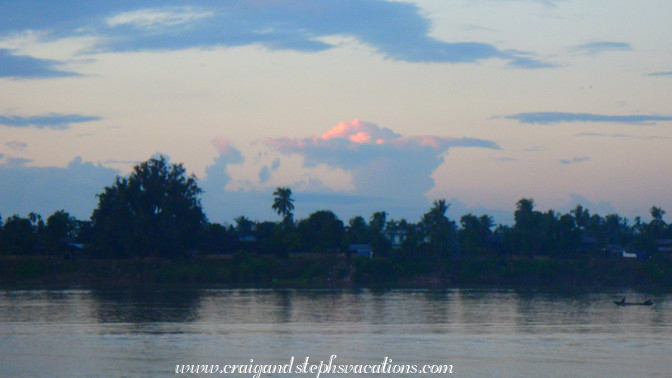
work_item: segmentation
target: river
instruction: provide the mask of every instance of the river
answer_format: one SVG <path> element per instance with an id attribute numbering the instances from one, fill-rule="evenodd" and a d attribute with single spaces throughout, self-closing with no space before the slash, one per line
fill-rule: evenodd
<path id="1" fill-rule="evenodd" d="M 421 290 L 304 290 L 200 289 L 55 290 L 0 290 L 0 376 L 22 377 L 119 376 L 157 377 L 175 375 L 176 365 L 291 365 L 292 374 L 261 374 L 262 377 L 317 377 L 315 373 L 303 373 L 298 366 L 308 361 L 307 366 L 329 361 L 342 367 L 394 365 L 423 367 L 427 365 L 451 366 L 453 377 L 601 377 L 672 376 L 672 297 L 668 294 L 646 294 L 635 292 L 571 292 L 483 289 Z M 333 370 L 320 377 L 391 376 L 395 377 L 446 376 L 419 373 L 347 374 Z M 619 307 L 614 304 L 623 294 L 631 301 L 653 300 L 655 305 Z M 225 376 L 252 377 L 254 373 L 218 375 Z"/>

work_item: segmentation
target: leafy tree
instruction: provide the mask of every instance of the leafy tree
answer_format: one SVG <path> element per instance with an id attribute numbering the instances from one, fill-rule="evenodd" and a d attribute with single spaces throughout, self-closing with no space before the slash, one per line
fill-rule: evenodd
<path id="1" fill-rule="evenodd" d="M 69 242 L 73 242 L 77 235 L 77 227 L 78 225 L 76 219 L 63 210 L 58 210 L 47 218 L 46 227 L 46 241 L 48 249 L 53 253 L 61 253 L 65 252 L 65 248 Z"/>
<path id="2" fill-rule="evenodd" d="M 233 228 L 224 226 L 224 225 L 216 223 L 208 223 L 203 241 L 201 245 L 204 251 L 209 254 L 229 254 L 234 252 L 238 244 L 238 239 Z"/>
<path id="3" fill-rule="evenodd" d="M 375 256 L 387 256 L 392 248 L 391 242 L 387 238 L 385 234 L 387 223 L 387 213 L 383 211 L 378 211 L 371 215 L 369 223 L 369 234 L 368 238 Z"/>
<path id="4" fill-rule="evenodd" d="M 21 255 L 32 254 L 37 240 L 36 228 L 34 227 L 29 218 L 23 218 L 17 215 L 13 215 L 7 219 L 3 227 L 1 247 L 5 247 L 3 253 L 11 255 Z"/>
<path id="5" fill-rule="evenodd" d="M 29 219 L 33 227 L 39 230 L 40 228 L 41 230 L 44 226 L 44 222 L 41 215 L 34 212 L 30 212 L 28 215 L 28 219 Z"/>
<path id="6" fill-rule="evenodd" d="M 368 236 L 369 228 L 365 220 L 362 216 L 357 216 L 350 219 L 349 223 L 349 227 L 347 228 L 346 235 L 349 244 L 356 243 L 367 243 L 369 240 Z"/>
<path id="7" fill-rule="evenodd" d="M 383 211 L 379 211 L 372 214 L 369 223 L 369 228 L 375 232 L 382 232 L 384 229 L 386 224 L 387 214 L 387 213 Z"/>
<path id="8" fill-rule="evenodd" d="M 277 213 L 279 215 L 283 216 L 283 225 L 288 226 L 293 224 L 293 216 L 292 211 L 294 208 L 293 199 L 291 198 L 292 192 L 290 188 L 286 187 L 278 187 L 274 193 L 274 202 L 272 207 Z"/>
<path id="9" fill-rule="evenodd" d="M 493 221 L 490 216 L 484 215 L 478 217 L 470 213 L 461 217 L 460 220 L 461 227 L 458 233 L 461 247 L 461 251 L 469 255 L 473 255 L 482 254 L 486 252 L 488 242 L 488 238 L 492 233 L 491 229 L 493 225 Z"/>
<path id="10" fill-rule="evenodd" d="M 659 238 L 663 236 L 664 231 L 666 224 L 663 218 L 665 212 L 663 209 L 653 206 L 650 210 L 650 212 L 652 219 L 648 226 L 648 230 L 655 238 Z"/>
<path id="11" fill-rule="evenodd" d="M 556 223 L 554 233 L 555 255 L 559 257 L 573 257 L 577 252 L 581 242 L 581 231 L 577 228 L 575 218 L 571 215 L 565 214 L 560 216 Z"/>
<path id="12" fill-rule="evenodd" d="M 267 221 L 255 223 L 253 233 L 256 241 L 257 249 L 260 253 L 268 254 L 276 252 L 280 249 L 282 245 L 280 236 L 282 234 L 275 232 L 279 227 L 276 223 Z"/>
<path id="13" fill-rule="evenodd" d="M 254 236 L 253 234 L 255 223 L 246 217 L 241 215 L 233 220 L 236 222 L 235 231 L 237 235 L 240 240 L 245 240 L 250 238 Z"/>
<path id="14" fill-rule="evenodd" d="M 542 214 L 534 209 L 535 204 L 533 199 L 529 199 L 523 198 L 516 203 L 516 209 L 514 213 L 515 224 L 512 230 L 512 235 L 520 253 L 532 257 L 541 246 L 541 228 Z"/>
<path id="15" fill-rule="evenodd" d="M 589 209 L 584 209 L 581 205 L 577 205 L 571 212 L 574 218 L 576 226 L 581 230 L 585 229 L 586 225 L 587 225 L 590 218 L 590 214 L 588 210 Z"/>
<path id="16" fill-rule="evenodd" d="M 331 250 L 338 250 L 342 248 L 344 229 L 343 222 L 332 212 L 328 210 L 321 210 L 313 213 L 306 219 L 299 221 L 297 227 L 301 237 L 303 247 L 305 251 L 325 252 Z"/>
<path id="17" fill-rule="evenodd" d="M 459 247 L 457 237 L 457 228 L 455 222 L 449 220 L 445 214 L 450 205 L 446 203 L 445 199 L 441 199 L 433 202 L 433 207 L 426 213 L 422 217 L 421 223 L 425 233 L 429 240 L 430 250 L 435 254 L 446 257 L 451 253 L 457 253 Z"/>
<path id="18" fill-rule="evenodd" d="M 609 244 L 624 246 L 631 242 L 632 232 L 628 224 L 628 220 L 616 214 L 610 214 L 605 217 L 604 228 L 604 237 L 608 245 Z"/>
<path id="19" fill-rule="evenodd" d="M 197 240 L 204 230 L 206 221 L 199 198 L 201 191 L 197 184 L 195 176 L 186 176 L 184 167 L 180 164 L 169 165 L 165 157 L 153 158 L 134 167 L 133 171 L 128 178 L 117 177 L 115 184 L 107 187 L 98 195 L 99 203 L 92 216 L 94 240 L 98 249 L 109 256 L 125 257 L 134 256 L 156 256 L 173 257 L 195 247 Z"/>

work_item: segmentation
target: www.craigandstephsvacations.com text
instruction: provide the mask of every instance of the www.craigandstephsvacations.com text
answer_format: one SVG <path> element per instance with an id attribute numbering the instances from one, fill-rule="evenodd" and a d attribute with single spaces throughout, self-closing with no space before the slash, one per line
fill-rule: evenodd
<path id="1" fill-rule="evenodd" d="M 250 374 L 254 378 L 259 378 L 264 374 L 310 374 L 318 378 L 323 374 L 452 374 L 454 365 L 427 365 L 405 364 L 394 364 L 392 359 L 385 357 L 383 362 L 378 364 L 340 364 L 334 363 L 338 355 L 332 355 L 328 361 L 321 361 L 317 363 L 310 363 L 310 358 L 306 357 L 302 363 L 295 365 L 293 355 L 288 364 L 255 364 L 253 359 L 247 364 L 205 365 L 190 364 L 176 365 L 175 374 Z"/>

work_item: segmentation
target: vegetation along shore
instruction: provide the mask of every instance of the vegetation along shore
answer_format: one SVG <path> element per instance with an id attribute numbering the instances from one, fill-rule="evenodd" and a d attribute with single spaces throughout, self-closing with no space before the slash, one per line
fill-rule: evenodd
<path id="1" fill-rule="evenodd" d="M 650 209 L 652 220 L 644 223 L 639 217 L 631 221 L 616 214 L 594 215 L 579 205 L 567 214 L 535 211 L 533 199 L 523 198 L 516 203 L 513 225 L 495 225 L 490 215 L 465 214 L 456 222 L 445 215 L 450 204 L 438 199 L 417 223 L 392 219 L 383 211 L 376 212 L 367 219 L 358 215 L 345 223 L 329 210 L 316 211 L 304 219 L 294 220 L 294 201 L 290 187 L 277 188 L 270 203 L 281 219 L 275 221 L 253 221 L 242 215 L 229 225 L 208 222 L 200 202 L 200 190 L 194 176 L 188 176 L 181 164 L 170 164 L 162 156 L 137 165 L 128 177 L 120 177 L 98 195 L 99 203 L 88 221 L 76 219 L 63 209 L 44 219 L 34 212 L 25 217 L 14 215 L 0 221 L 0 286 L 28 285 L 89 286 L 143 284 L 202 284 L 238 287 L 445 287 L 463 285 L 602 287 L 643 287 L 672 288 L 672 227 L 663 220 L 665 211 L 655 206 Z"/>

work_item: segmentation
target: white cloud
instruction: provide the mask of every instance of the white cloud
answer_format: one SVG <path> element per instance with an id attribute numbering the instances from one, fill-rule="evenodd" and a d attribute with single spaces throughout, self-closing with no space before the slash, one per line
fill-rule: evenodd
<path id="1" fill-rule="evenodd" d="M 149 29 L 165 27 L 170 27 L 184 24 L 208 17 L 212 16 L 213 12 L 191 7 L 169 7 L 165 8 L 151 8 L 121 13 L 107 19 L 108 26 L 115 27 L 129 25 L 138 28 Z"/>
<path id="2" fill-rule="evenodd" d="M 473 138 L 450 138 L 430 135 L 405 137 L 389 129 L 370 123 L 357 120 L 340 123 L 318 137 L 300 139 L 282 138 L 266 138 L 266 144 L 284 154 L 296 154 L 304 156 L 304 165 L 308 167 L 316 167 L 320 165 L 343 169 L 351 174 L 356 194 L 392 199 L 402 199 L 406 201 L 424 201 L 424 194 L 434 186 L 432 174 L 444 160 L 444 155 L 451 147 L 478 147 L 498 149 L 498 145 L 491 141 Z"/>

